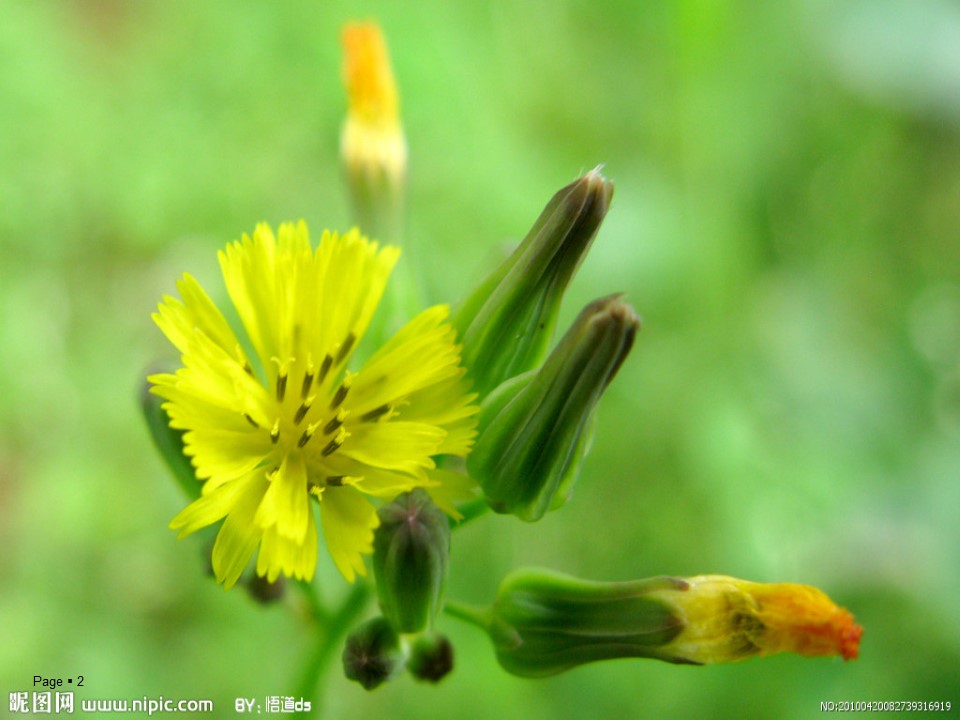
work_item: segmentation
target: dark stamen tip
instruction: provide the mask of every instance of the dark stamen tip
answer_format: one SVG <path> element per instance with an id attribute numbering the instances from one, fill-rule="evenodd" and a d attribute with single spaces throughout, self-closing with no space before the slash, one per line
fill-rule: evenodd
<path id="1" fill-rule="evenodd" d="M 334 359 L 331 355 L 327 354 L 324 358 L 318 376 L 318 382 L 323 382 L 330 370 L 333 364 Z"/>
<path id="2" fill-rule="evenodd" d="M 341 384 L 338 388 L 333 397 L 330 404 L 330 409 L 335 409 L 344 401 L 349 391 L 349 387 L 345 384 Z"/>
<path id="3" fill-rule="evenodd" d="M 340 448 L 342 443 L 337 440 L 338 439 L 333 439 L 325 446 L 321 452 L 322 456 L 326 457 L 334 453 Z"/>
<path id="4" fill-rule="evenodd" d="M 314 379 L 314 374 L 309 371 L 305 373 L 302 385 L 301 392 L 301 398 L 305 400 L 312 386 Z"/>
<path id="5" fill-rule="evenodd" d="M 324 434 L 331 434 L 337 430 L 342 424 L 342 421 L 338 415 L 334 417 L 324 426 L 323 430 Z"/>
<path id="6" fill-rule="evenodd" d="M 387 403 L 380 406 L 361 415 L 360 420 L 363 422 L 369 422 L 374 421 L 389 413 L 391 408 Z"/>
<path id="7" fill-rule="evenodd" d="M 356 336 L 351 330 L 348 334 L 341 345 L 338 351 L 337 356 L 335 361 L 337 365 L 341 364 L 346 358 L 352 349 L 353 346 L 356 341 Z"/>
<path id="8" fill-rule="evenodd" d="M 294 418 L 295 424 L 299 424 L 304 418 L 310 409 L 310 405 L 305 402 L 300 405 L 297 411 Z"/>

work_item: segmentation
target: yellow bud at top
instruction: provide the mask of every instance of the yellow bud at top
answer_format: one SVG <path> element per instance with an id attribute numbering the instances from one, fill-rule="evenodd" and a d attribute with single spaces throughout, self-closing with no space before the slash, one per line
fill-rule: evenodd
<path id="1" fill-rule="evenodd" d="M 390 126 L 398 124 L 398 105 L 397 92 L 384 38 L 378 26 L 372 23 L 354 23 L 346 26 L 343 31 L 343 40 L 345 56 L 344 79 L 348 94 L 349 112 L 359 120 L 372 125 Z"/>
<path id="2" fill-rule="evenodd" d="M 789 583 L 768 584 L 751 582 L 721 575 L 706 575 L 686 578 L 686 588 L 653 593 L 683 612 L 686 627 L 665 649 L 685 661 L 697 663 L 731 662 L 753 656 L 792 652 L 809 657 L 840 655 L 848 661 L 857 657 L 862 629 L 847 610 L 838 606 L 820 590 L 811 586 Z"/>
<path id="3" fill-rule="evenodd" d="M 362 195 L 396 191 L 404 181 L 407 162 L 407 148 L 399 118 L 397 89 L 382 32 L 374 23 L 357 23 L 345 26 L 342 36 L 344 51 L 344 77 L 348 98 L 348 112 L 341 136 L 341 154 L 355 193 Z"/>

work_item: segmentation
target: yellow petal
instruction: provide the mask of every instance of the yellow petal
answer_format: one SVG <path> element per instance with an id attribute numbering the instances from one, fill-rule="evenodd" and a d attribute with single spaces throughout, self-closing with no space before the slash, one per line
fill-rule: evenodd
<path id="1" fill-rule="evenodd" d="M 276 240 L 270 228 L 263 223 L 256 227 L 252 238 L 244 234 L 241 240 L 230 244 L 219 255 L 220 264 L 228 292 L 254 348 L 264 367 L 269 368 L 271 357 L 279 357 L 278 332 L 276 321 L 278 292 L 276 266 Z"/>
<path id="2" fill-rule="evenodd" d="M 245 474 L 262 464 L 272 448 L 268 437 L 265 433 L 202 429 L 189 431 L 184 434 L 185 453 L 191 457 L 200 479 L 210 479 L 215 486 Z"/>
<path id="3" fill-rule="evenodd" d="M 351 408 L 358 415 L 382 405 L 392 404 L 412 393 L 461 373 L 459 349 L 455 342 L 455 331 L 445 320 L 448 314 L 447 306 L 435 306 L 421 313 L 407 324 L 363 365 L 351 390 Z"/>
<path id="4" fill-rule="evenodd" d="M 317 560 L 317 545 L 318 541 L 316 525 L 312 511 L 308 508 L 306 528 L 303 539 L 297 541 L 281 534 L 276 526 L 272 527 L 264 532 L 257 564 L 257 573 L 266 578 L 273 583 L 281 573 L 290 576 L 308 581 L 312 580 Z"/>
<path id="5" fill-rule="evenodd" d="M 366 575 L 366 569 L 361 555 L 371 553 L 374 530 L 380 524 L 375 508 L 359 493 L 351 488 L 332 488 L 328 487 L 324 493 L 321 503 L 321 521 L 327 545 L 336 566 L 349 582 L 353 582 L 357 574 Z"/>
<path id="6" fill-rule="evenodd" d="M 238 345 L 236 337 L 222 314 L 196 280 L 190 274 L 185 274 L 183 278 L 177 285 L 183 302 L 170 296 L 165 296 L 153 318 L 156 323 L 172 343 L 183 353 L 187 353 L 192 337 L 197 330 L 201 332 L 228 353 L 233 353 Z"/>
<path id="7" fill-rule="evenodd" d="M 378 470 L 370 468 L 360 477 L 345 479 L 344 484 L 355 488 L 364 494 L 383 499 L 390 500 L 403 493 L 418 487 L 429 487 L 440 484 L 438 480 L 430 477 L 414 477 L 404 474 Z"/>
<path id="8" fill-rule="evenodd" d="M 178 538 L 182 538 L 202 528 L 213 524 L 220 520 L 233 510 L 247 485 L 252 479 L 248 476 L 225 484 L 210 492 L 206 493 L 191 503 L 173 518 L 169 525 L 170 529 L 179 530 Z"/>
<path id="9" fill-rule="evenodd" d="M 479 497 L 478 486 L 476 482 L 466 475 L 445 469 L 427 470 L 427 475 L 434 482 L 425 486 L 425 490 L 436 505 L 455 520 L 459 520 L 464 516 L 456 509 L 456 504 L 468 502 Z"/>
<path id="10" fill-rule="evenodd" d="M 212 565 L 216 578 L 227 590 L 236 583 L 250 559 L 262 537 L 262 531 L 252 520 L 265 490 L 266 480 L 256 474 L 245 486 L 237 498 L 233 508 L 227 516 L 217 536 L 212 553 Z"/>
<path id="11" fill-rule="evenodd" d="M 392 245 L 380 249 L 354 229 L 342 236 L 325 232 L 316 253 L 316 281 L 320 289 L 317 307 L 311 309 L 314 318 L 322 318 L 322 322 L 313 322 L 316 335 L 310 348 L 316 357 L 322 357 L 341 344 L 349 334 L 354 335 L 357 342 L 364 334 L 380 301 L 393 268 L 399 257 L 400 250 Z"/>
<path id="12" fill-rule="evenodd" d="M 301 454 L 297 453 L 287 456 L 276 471 L 269 478 L 269 486 L 257 511 L 254 519 L 260 528 L 266 531 L 272 528 L 277 534 L 298 544 L 303 543 L 308 530 L 308 522 L 310 515 L 307 474 Z"/>
<path id="13" fill-rule="evenodd" d="M 337 453 L 369 466 L 413 475 L 422 474 L 422 469 L 435 467 L 430 456 L 436 454 L 446 435 L 443 429 L 427 424 L 392 421 L 381 423 L 360 423 L 350 426 L 350 435 Z"/>

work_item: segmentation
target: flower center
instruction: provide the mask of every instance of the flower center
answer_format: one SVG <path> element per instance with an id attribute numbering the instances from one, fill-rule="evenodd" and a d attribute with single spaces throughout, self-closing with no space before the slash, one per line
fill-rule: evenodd
<path id="1" fill-rule="evenodd" d="M 338 451 L 350 433 L 343 426 L 349 412 L 343 405 L 349 393 L 353 380 L 353 375 L 347 371 L 339 384 L 333 389 L 333 375 L 346 358 L 355 338 L 351 333 L 342 344 L 336 354 L 327 354 L 317 367 L 310 358 L 305 364 L 298 364 L 293 357 L 284 362 L 274 358 L 278 366 L 275 386 L 278 415 L 270 431 L 271 442 L 277 446 L 283 437 L 285 450 L 290 451 L 294 442 L 296 448 L 313 454 L 319 448 L 320 457 L 327 457 Z M 290 392 L 291 386 L 299 388 L 299 396 Z M 325 395 L 329 401 L 322 400 Z M 295 382 L 291 383 L 291 374 Z"/>
<path id="2" fill-rule="evenodd" d="M 351 435 L 346 423 L 351 411 L 345 404 L 357 374 L 348 371 L 340 372 L 356 343 L 357 336 L 352 331 L 317 364 L 309 354 L 305 362 L 292 357 L 271 359 L 277 368 L 273 392 L 275 399 L 274 421 L 265 428 L 250 414 L 244 414 L 245 419 L 253 426 L 268 433 L 271 443 L 276 447 L 277 466 L 281 459 L 291 452 L 303 453 L 306 462 L 309 485 L 313 488 L 342 485 L 345 475 L 336 474 L 325 461 L 336 453 Z M 351 419 L 352 422 L 376 422 L 391 415 L 392 406 L 384 404 Z"/>

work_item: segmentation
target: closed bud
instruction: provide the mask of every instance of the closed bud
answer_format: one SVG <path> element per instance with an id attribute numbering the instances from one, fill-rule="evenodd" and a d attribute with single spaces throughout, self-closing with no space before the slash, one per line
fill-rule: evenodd
<path id="1" fill-rule="evenodd" d="M 775 584 L 754 583 L 724 576 L 662 577 L 624 582 L 593 582 L 538 569 L 521 569 L 504 578 L 491 613 L 482 617 L 493 640 L 499 662 L 508 672 L 525 677 L 548 676 L 593 661 L 635 657 L 689 664 L 725 663 L 781 652 L 792 652 L 809 657 L 839 655 L 846 659 L 857 658 L 861 630 L 849 612 L 835 605 L 824 593 L 814 587 L 789 583 Z"/>
<path id="2" fill-rule="evenodd" d="M 430 499 L 425 491 L 418 489 L 400 496 L 379 510 L 380 524 L 375 533 L 373 565 L 381 607 L 385 616 L 400 633 L 416 633 L 428 628 L 441 605 L 449 563 L 450 528 L 448 518 Z"/>
<path id="3" fill-rule="evenodd" d="M 342 657 L 345 676 L 359 683 L 367 690 L 372 690 L 401 672 L 404 666 L 404 656 L 399 636 L 389 621 L 381 616 L 364 623 L 348 635 Z"/>
<path id="4" fill-rule="evenodd" d="M 515 515 L 527 521 L 539 520 L 547 510 L 561 506 L 568 498 L 589 444 L 596 403 L 631 349 L 640 321 L 630 306 L 615 295 L 592 302 L 582 312 L 540 369 L 508 381 L 494 391 L 483 403 L 479 423 L 479 437 L 468 461 L 469 474 L 477 480 L 494 510 Z"/>
<path id="5" fill-rule="evenodd" d="M 439 634 L 424 634 L 417 637 L 412 646 L 410 657 L 407 664 L 408 670 L 416 679 L 433 683 L 437 683 L 453 669 L 453 647 L 448 638 Z"/>
<path id="6" fill-rule="evenodd" d="M 557 192 L 547 205 L 517 250 L 467 297 L 454 320 L 463 344 L 463 359 L 473 378 L 475 390 L 483 397 L 502 382 L 536 367 L 544 357 L 551 337 L 564 291 L 589 249 L 609 206 L 614 186 L 595 169 Z"/>

